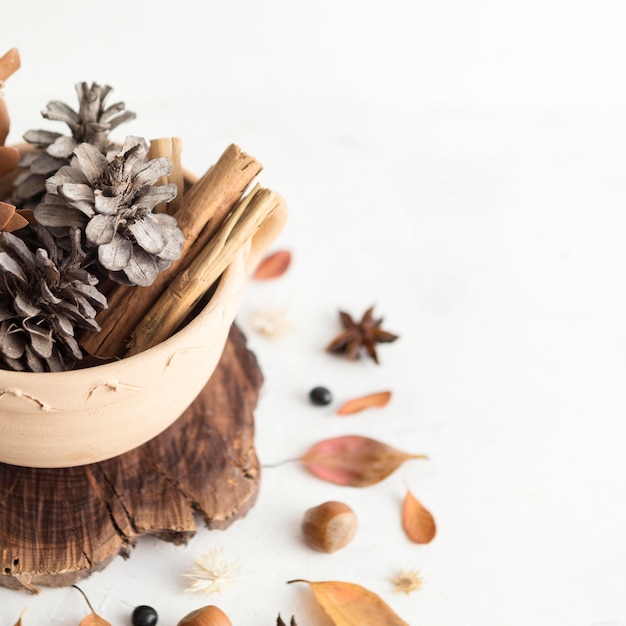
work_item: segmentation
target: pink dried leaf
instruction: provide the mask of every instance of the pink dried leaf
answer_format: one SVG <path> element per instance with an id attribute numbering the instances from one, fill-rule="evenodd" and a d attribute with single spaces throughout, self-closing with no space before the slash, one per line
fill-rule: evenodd
<path id="1" fill-rule="evenodd" d="M 262 259 L 253 275 L 254 279 L 261 280 L 275 279 L 283 275 L 289 267 L 291 262 L 291 252 L 287 250 L 280 250 L 269 255 Z"/>
<path id="2" fill-rule="evenodd" d="M 313 445 L 300 459 L 311 473 L 323 480 L 344 486 L 363 487 L 378 483 L 395 471 L 401 464 L 410 459 L 423 459 L 428 457 L 403 452 L 376 440 L 357 435 L 347 435 L 320 441 Z"/>

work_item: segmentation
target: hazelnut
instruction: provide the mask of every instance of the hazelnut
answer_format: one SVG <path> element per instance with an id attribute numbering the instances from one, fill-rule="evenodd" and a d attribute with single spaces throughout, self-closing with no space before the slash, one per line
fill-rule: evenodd
<path id="1" fill-rule="evenodd" d="M 213 605 L 209 605 L 191 612 L 181 620 L 179 622 L 177 626 L 232 626 L 232 622 L 221 609 Z"/>
<path id="2" fill-rule="evenodd" d="M 335 501 L 329 501 L 309 509 L 305 512 L 302 524 L 302 530 L 305 541 L 310 547 L 323 552 L 331 553 L 344 547 L 353 539 L 357 526 L 356 516 L 350 507 L 343 503 Z"/>

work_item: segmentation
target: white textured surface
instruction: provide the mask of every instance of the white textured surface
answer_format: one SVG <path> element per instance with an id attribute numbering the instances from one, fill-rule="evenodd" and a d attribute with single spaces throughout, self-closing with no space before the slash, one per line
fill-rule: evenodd
<path id="1" fill-rule="evenodd" d="M 367 434 L 404 449 L 427 453 L 432 460 L 410 462 L 381 484 L 359 491 L 319 482 L 293 463 L 265 471 L 256 508 L 225 532 L 201 531 L 186 548 L 143 539 L 128 561 L 117 560 L 81 585 L 98 611 L 116 626 L 127 624 L 133 605 L 156 605 L 166 626 L 205 602 L 221 605 L 236 626 L 274 625 L 277 613 L 296 616 L 300 626 L 330 626 L 305 587 L 284 584 L 291 578 L 350 580 L 379 593 L 410 625 L 626 625 L 626 464 L 623 457 L 626 355 L 626 46 L 620 2 L 531 1 L 517 6 L 485 0 L 409 4 L 398 1 L 266 2 L 14 3 L 3 11 L 4 47 L 20 46 L 24 66 L 7 87 L 6 98 L 14 119 L 13 141 L 27 128 L 40 126 L 38 111 L 50 99 L 72 100 L 76 80 L 106 81 L 139 117 L 126 131 L 151 137 L 177 134 L 184 139 L 186 166 L 200 173 L 233 141 L 265 163 L 260 181 L 282 193 L 290 204 L 290 222 L 276 246 L 293 250 L 293 267 L 279 282 L 249 285 L 239 319 L 267 377 L 257 414 L 257 448 L 263 464 L 297 456 L 318 439 L 345 433 Z M 358 314 L 372 304 L 401 339 L 380 349 L 382 364 L 345 362 L 322 351 L 337 329 L 337 307 Z M 298 529 L 303 510 L 326 499 L 340 499 L 354 507 L 361 524 L 353 544 L 334 555 L 319 555 L 302 546 Z M 76 625 L 86 610 L 75 589 L 44 590 L 38 598 L 0 589 L 0 626 L 12 626 L 23 607 L 30 607 L 24 626 Z M 209 598 L 184 593 L 183 577 L 194 557 L 219 543 L 226 557 L 239 560 L 241 574 L 235 586 Z M 386 409 L 343 419 L 307 403 L 306 392 L 317 383 L 330 386 L 338 402 L 355 395 L 390 387 L 396 396 Z M 426 547 L 409 544 L 399 526 L 399 507 L 406 485 L 432 510 L 440 526 L 436 540 Z M 294 330 L 277 342 L 255 335 L 247 323 L 252 312 L 285 306 Z M 389 579 L 400 568 L 418 568 L 426 580 L 423 590 L 407 597 L 392 593 Z"/>

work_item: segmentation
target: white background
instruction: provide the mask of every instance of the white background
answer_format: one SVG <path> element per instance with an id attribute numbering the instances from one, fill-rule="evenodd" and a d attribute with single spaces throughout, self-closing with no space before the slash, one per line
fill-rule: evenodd
<path id="1" fill-rule="evenodd" d="M 116 626 L 128 625 L 131 608 L 143 602 L 157 607 L 166 626 L 203 604 L 218 603 L 237 626 L 273 626 L 278 612 L 302 626 L 331 626 L 305 587 L 284 584 L 292 578 L 356 581 L 380 595 L 411 625 L 626 625 L 626 464 L 624 460 L 626 348 L 626 46 L 623 2 L 539 0 L 522 2 L 360 0 L 197 2 L 14 2 L 2 9 L 2 48 L 19 47 L 23 67 L 8 83 L 4 94 L 12 115 L 12 142 L 30 128 L 55 128 L 38 115 L 51 98 L 75 104 L 75 81 L 108 82 L 139 118 L 120 130 L 149 137 L 177 135 L 183 138 L 185 166 L 201 174 L 232 141 L 265 164 L 259 181 L 286 196 L 291 221 L 274 247 L 291 249 L 294 260 L 289 273 L 273 284 L 249 284 L 239 318 L 267 378 L 257 412 L 257 449 L 263 464 L 300 456 L 315 440 L 346 433 L 366 434 L 408 451 L 428 453 L 430 461 L 410 461 L 383 483 L 361 490 L 333 486 L 314 479 L 295 463 L 264 471 L 257 506 L 225 532 L 200 530 L 186 548 L 142 539 L 128 561 L 119 559 L 81 584 L 99 613 Z M 352 363 L 324 353 L 323 347 L 338 330 L 338 308 L 358 315 L 372 303 L 399 340 L 380 349 L 381 366 L 366 360 Z M 313 554 L 299 539 L 300 518 L 307 508 L 329 499 L 343 500 L 355 509 L 361 526 L 351 546 L 333 555 Z M 0 626 L 11 626 L 26 606 L 25 626 L 78 624 L 87 611 L 75 589 L 45 590 L 37 597 L 0 589 Z M 220 544 L 241 570 L 235 584 L 218 596 L 184 594 L 184 577 L 194 558 Z M 404 537 L 398 517 L 407 485 L 434 514 L 440 530 L 433 544 L 417 547 Z M 393 389 L 394 399 L 387 408 L 344 419 L 331 414 L 343 399 L 381 389 Z M 278 341 L 261 337 L 249 327 L 253 310 L 284 309 L 294 330 Z M 400 569 L 419 569 L 424 587 L 409 597 L 394 593 L 389 579 Z M 337 398 L 330 410 L 312 407 L 305 396 L 315 384 L 328 384 Z"/>

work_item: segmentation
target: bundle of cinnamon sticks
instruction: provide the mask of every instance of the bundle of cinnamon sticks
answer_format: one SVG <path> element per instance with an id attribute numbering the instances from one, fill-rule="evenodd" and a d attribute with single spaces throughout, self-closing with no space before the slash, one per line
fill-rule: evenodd
<path id="1" fill-rule="evenodd" d="M 99 333 L 86 332 L 80 339 L 81 346 L 87 353 L 103 358 L 130 356 L 158 344 L 176 331 L 193 308 L 228 266 L 239 249 L 254 236 L 283 200 L 278 194 L 257 185 L 244 197 L 246 189 L 263 167 L 258 162 L 235 145 L 228 146 L 219 159 L 186 193 L 182 192 L 182 171 L 180 167 L 180 142 L 176 139 L 153 141 L 151 145 L 151 158 L 168 155 L 174 166 L 168 182 L 176 182 L 179 186 L 179 198 L 162 209 L 175 216 L 185 238 L 180 259 L 158 274 L 154 283 L 147 287 L 113 285 L 108 295 L 108 308 L 102 311 L 96 318 L 102 329 Z"/>

